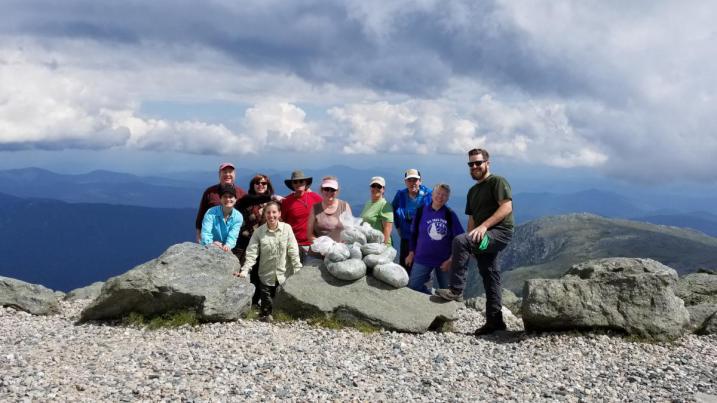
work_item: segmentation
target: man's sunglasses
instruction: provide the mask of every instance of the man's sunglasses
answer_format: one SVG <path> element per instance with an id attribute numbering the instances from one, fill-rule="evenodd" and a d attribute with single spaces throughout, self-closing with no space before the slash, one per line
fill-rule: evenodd
<path id="1" fill-rule="evenodd" d="M 480 167 L 483 163 L 488 162 L 484 160 L 480 160 L 478 161 L 472 161 L 467 163 L 468 166 L 471 167 Z"/>
<path id="2" fill-rule="evenodd" d="M 335 189 L 327 187 L 322 187 L 321 190 L 327 192 L 335 192 L 338 190 L 336 189 Z"/>
<path id="3" fill-rule="evenodd" d="M 375 183 L 370 185 L 371 188 L 379 189 L 379 190 L 383 188 L 383 186 L 379 184 L 375 184 Z"/>

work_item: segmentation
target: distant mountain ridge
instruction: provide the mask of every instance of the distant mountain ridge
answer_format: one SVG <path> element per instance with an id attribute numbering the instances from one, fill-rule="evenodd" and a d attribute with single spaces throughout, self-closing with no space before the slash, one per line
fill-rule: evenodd
<path id="1" fill-rule="evenodd" d="M 50 199 L 26 199 L 0 194 L 0 275 L 11 277 L 65 291 L 109 278 L 157 256 L 170 245 L 185 241 L 193 241 L 195 209 L 168 209 L 100 204 L 78 203 L 74 204 Z"/>
<path id="2" fill-rule="evenodd" d="M 521 225 L 516 228 L 513 240 L 503 252 L 501 258 L 501 267 L 504 274 L 504 287 L 517 292 L 522 291 L 523 282 L 530 278 L 554 278 L 560 276 L 573 264 L 596 258 L 613 257 L 636 257 L 651 258 L 673 268 L 681 274 L 693 272 L 701 268 L 717 269 L 717 238 L 711 237 L 699 232 L 687 229 L 620 219 L 612 219 L 584 213 L 545 217 Z"/>

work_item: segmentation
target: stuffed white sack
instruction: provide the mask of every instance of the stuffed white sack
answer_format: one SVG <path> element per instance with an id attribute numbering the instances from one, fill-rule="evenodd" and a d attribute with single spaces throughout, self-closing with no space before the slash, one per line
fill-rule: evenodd
<path id="1" fill-rule="evenodd" d="M 403 267 L 395 263 L 389 263 L 383 264 L 376 265 L 373 269 L 373 277 L 396 288 L 401 288 L 407 286 L 409 281 L 409 276 Z"/>
<path id="2" fill-rule="evenodd" d="M 331 275 L 339 279 L 347 281 L 355 281 L 365 276 L 367 269 L 363 261 L 359 259 L 350 259 L 339 262 L 332 262 L 326 264 L 327 269 Z"/>

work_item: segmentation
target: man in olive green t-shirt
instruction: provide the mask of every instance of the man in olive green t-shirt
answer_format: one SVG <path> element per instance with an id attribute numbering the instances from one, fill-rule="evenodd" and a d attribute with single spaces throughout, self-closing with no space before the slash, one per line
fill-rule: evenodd
<path id="1" fill-rule="evenodd" d="M 512 239 L 514 223 L 512 211 L 512 195 L 510 186 L 506 179 L 490 173 L 489 153 L 483 149 L 473 149 L 468 152 L 470 175 L 477 183 L 469 190 L 465 212 L 469 217 L 467 233 L 455 237 L 452 246 L 452 270 L 450 288 L 437 290 L 438 295 L 447 300 L 461 301 L 466 279 L 467 264 L 471 255 L 476 257 L 486 294 L 486 324 L 474 332 L 476 336 L 488 334 L 498 330 L 505 330 L 506 326 L 502 316 L 501 283 L 501 274 L 497 262 L 498 253 L 504 249 Z"/>

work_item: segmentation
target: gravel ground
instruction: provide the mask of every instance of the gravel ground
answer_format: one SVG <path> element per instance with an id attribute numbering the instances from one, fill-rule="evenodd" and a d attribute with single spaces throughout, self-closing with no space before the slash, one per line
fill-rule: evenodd
<path id="1" fill-rule="evenodd" d="M 686 336 L 674 343 L 640 343 L 602 334 L 524 334 L 517 319 L 508 323 L 511 331 L 477 340 L 471 332 L 483 323 L 482 313 L 462 308 L 454 332 L 416 335 L 387 332 L 363 334 L 353 330 L 336 331 L 313 327 L 301 321 L 288 324 L 269 324 L 251 321 L 152 331 L 123 327 L 72 324 L 87 301 L 64 303 L 62 316 L 37 317 L 8 308 L 0 308 L 0 401 L 70 400 L 75 401 L 155 401 L 159 400 L 214 401 L 334 400 L 393 401 L 686 401 L 713 399 L 717 393 L 717 336 Z"/>

